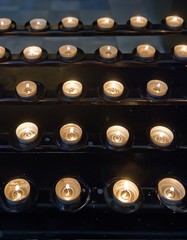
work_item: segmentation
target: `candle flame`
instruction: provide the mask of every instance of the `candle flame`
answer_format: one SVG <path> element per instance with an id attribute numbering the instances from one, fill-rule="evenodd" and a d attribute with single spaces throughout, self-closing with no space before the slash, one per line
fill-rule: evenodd
<path id="1" fill-rule="evenodd" d="M 71 126 L 70 131 L 71 134 L 74 133 L 74 128 L 72 127 Z"/>
<path id="2" fill-rule="evenodd" d="M 172 20 L 174 21 L 172 22 L 177 22 L 178 18 L 176 15 L 175 18 L 174 16 Z"/>
<path id="3" fill-rule="evenodd" d="M 139 15 L 136 20 L 138 21 L 136 22 L 141 22 L 141 17 Z"/>
<path id="4" fill-rule="evenodd" d="M 66 184 L 66 189 L 70 189 L 70 185 L 68 184 Z"/>
<path id="5" fill-rule="evenodd" d="M 17 184 L 15 187 L 15 191 L 19 191 L 20 190 L 20 186 Z"/>
<path id="6" fill-rule="evenodd" d="M 108 24 L 110 20 L 107 18 L 105 18 L 104 23 L 107 24 Z"/>
<path id="7" fill-rule="evenodd" d="M 126 180 L 124 183 L 124 190 L 128 190 L 129 188 L 129 184 Z"/>
<path id="8" fill-rule="evenodd" d="M 144 49 L 146 51 L 148 51 L 149 47 L 149 45 L 146 45 Z"/>
<path id="9" fill-rule="evenodd" d="M 4 21 L 1 21 L 0 24 L 3 25 L 5 24 Z"/>
<path id="10" fill-rule="evenodd" d="M 73 21 L 73 19 L 72 18 L 68 18 L 68 23 L 72 23 Z"/>
<path id="11" fill-rule="evenodd" d="M 187 46 L 183 46 L 182 49 L 183 52 L 186 52 L 187 50 Z"/>
<path id="12" fill-rule="evenodd" d="M 107 50 L 109 53 L 110 50 L 110 46 L 107 46 Z"/>

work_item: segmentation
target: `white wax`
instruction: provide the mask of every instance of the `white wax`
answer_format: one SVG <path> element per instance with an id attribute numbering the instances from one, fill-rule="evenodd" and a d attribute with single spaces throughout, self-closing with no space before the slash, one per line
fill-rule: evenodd
<path id="1" fill-rule="evenodd" d="M 0 46 L 0 58 L 6 57 L 5 56 L 6 51 L 4 47 Z"/>
<path id="2" fill-rule="evenodd" d="M 108 128 L 106 132 L 107 141 L 108 141 L 111 146 L 117 147 L 121 147 L 125 145 L 128 141 L 129 137 L 129 133 L 127 129 L 123 127 L 118 125 L 114 125 L 114 126 Z"/>
<path id="3" fill-rule="evenodd" d="M 37 125 L 33 124 L 35 123 L 29 122 L 25 122 L 21 124 L 16 128 L 16 135 L 18 139 L 18 141 L 25 144 L 29 144 L 33 142 L 37 139 L 38 135 L 38 129 Z"/>
<path id="4" fill-rule="evenodd" d="M 147 18 L 146 18 L 142 16 L 134 16 L 130 18 L 130 22 L 131 26 L 132 26 L 136 28 L 142 28 L 146 27 L 148 21 Z"/>
<path id="5" fill-rule="evenodd" d="M 120 82 L 113 80 L 109 81 L 107 81 L 103 86 L 103 90 L 105 95 L 109 97 L 115 98 L 119 97 L 123 94 L 124 88 L 123 84 L 120 83 Z"/>
<path id="6" fill-rule="evenodd" d="M 117 57 L 118 49 L 113 46 L 107 45 L 103 46 L 99 48 L 99 53 L 102 58 L 107 59 L 112 59 L 116 57 Z"/>
<path id="7" fill-rule="evenodd" d="M 30 25 L 32 29 L 37 30 L 42 30 L 46 28 L 47 22 L 46 20 L 41 18 L 36 18 L 38 19 L 33 19 L 30 21 Z"/>
<path id="8" fill-rule="evenodd" d="M 66 17 L 61 20 L 62 23 L 65 28 L 76 28 L 78 26 L 79 20 L 79 19 L 75 17 L 69 17 L 71 16 L 67 17 Z"/>
<path id="9" fill-rule="evenodd" d="M 168 147 L 172 142 L 174 138 L 174 136 L 171 130 L 163 126 L 156 126 L 152 128 L 150 132 L 150 138 L 152 142 L 156 145 L 160 147 Z"/>
<path id="10" fill-rule="evenodd" d="M 147 90 L 148 94 L 154 97 L 162 97 L 167 93 L 168 89 L 168 88 L 167 84 L 160 80 L 150 80 L 147 84 Z"/>
<path id="11" fill-rule="evenodd" d="M 16 87 L 16 91 L 18 95 L 22 98 L 30 98 L 36 95 L 37 91 L 37 84 L 36 86 L 35 82 L 27 80 L 25 81 L 23 81 L 19 83 Z"/>
<path id="12" fill-rule="evenodd" d="M 174 28 L 181 27 L 184 21 L 181 17 L 175 16 L 168 16 L 168 18 L 167 16 L 165 20 L 167 25 L 168 26 L 172 28 Z"/>
<path id="13" fill-rule="evenodd" d="M 74 203 L 78 201 L 80 197 L 81 193 L 81 187 L 79 183 L 76 179 L 67 177 L 68 178 L 64 178 L 58 181 L 55 187 L 55 192 L 58 199 L 58 200 L 64 204 L 65 204 L 69 205 Z"/>
<path id="14" fill-rule="evenodd" d="M 97 19 L 97 24 L 99 28 L 104 29 L 108 29 L 113 28 L 114 24 L 114 20 L 112 18 L 106 17 L 101 18 Z"/>
<path id="15" fill-rule="evenodd" d="M 10 28 L 12 23 L 11 19 L 7 18 L 0 18 L 0 30 L 6 30 Z"/>
<path id="16" fill-rule="evenodd" d="M 76 56 L 77 52 L 77 48 L 75 46 L 71 45 L 64 45 L 59 48 L 59 53 L 61 57 L 66 58 L 74 58 Z"/>
<path id="17" fill-rule="evenodd" d="M 174 55 L 178 58 L 186 59 L 187 57 L 187 45 L 181 45 L 183 44 L 179 45 L 176 45 L 174 48 Z"/>
<path id="18" fill-rule="evenodd" d="M 137 53 L 140 58 L 153 58 L 155 54 L 156 50 L 153 46 L 146 44 L 141 44 L 143 45 L 139 45 L 136 49 L 137 49 Z"/>
<path id="19" fill-rule="evenodd" d="M 82 129 L 77 125 L 72 123 L 68 123 L 70 124 L 67 124 L 61 127 L 60 132 L 60 134 L 61 140 L 65 143 L 69 145 L 74 145 L 81 141 L 82 135 Z"/>
<path id="20" fill-rule="evenodd" d="M 30 46 L 26 48 L 23 50 L 23 53 L 26 59 L 27 58 L 29 60 L 36 60 L 40 58 L 41 58 L 42 53 L 42 49 L 40 47 L 36 46 Z"/>
<path id="21" fill-rule="evenodd" d="M 82 93 L 82 84 L 79 82 L 75 80 L 71 80 L 67 81 L 63 84 L 62 89 L 64 95 L 68 97 L 73 98 L 79 97 Z"/>

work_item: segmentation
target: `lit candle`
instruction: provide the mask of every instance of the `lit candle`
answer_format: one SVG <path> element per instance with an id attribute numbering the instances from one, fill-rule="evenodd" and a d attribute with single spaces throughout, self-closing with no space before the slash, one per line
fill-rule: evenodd
<path id="1" fill-rule="evenodd" d="M 81 187 L 79 183 L 76 179 L 72 178 L 64 178 L 60 180 L 59 180 L 55 187 L 55 192 L 58 199 L 58 200 L 64 204 L 69 205 L 78 202 L 80 198 L 81 192 Z"/>
<path id="2" fill-rule="evenodd" d="M 16 179 L 14 179 L 8 182 L 5 187 L 4 190 L 4 194 L 6 198 L 10 205 L 22 204 L 28 200 L 30 193 L 30 186 L 29 182 L 24 179 L 20 178 Z"/>
<path id="3" fill-rule="evenodd" d="M 5 56 L 6 51 L 4 47 L 0 46 L 0 58 L 6 57 Z"/>
<path id="4" fill-rule="evenodd" d="M 157 97 L 164 97 L 162 96 L 166 95 L 167 91 L 168 91 L 168 87 L 167 84 L 160 80 L 152 80 L 148 82 L 147 85 L 147 91 L 150 96 Z"/>
<path id="5" fill-rule="evenodd" d="M 41 58 L 42 53 L 42 49 L 40 47 L 36 46 L 30 46 L 26 48 L 23 50 L 24 57 L 30 60 L 36 60 L 40 58 Z"/>
<path id="6" fill-rule="evenodd" d="M 160 147 L 168 147 L 172 142 L 174 138 L 174 136 L 173 132 L 169 129 L 163 126 L 156 126 L 152 128 L 150 132 L 150 138 L 152 142 L 156 145 Z"/>
<path id="7" fill-rule="evenodd" d="M 67 124 L 61 127 L 60 132 L 60 134 L 61 140 L 65 143 L 69 145 L 74 145 L 81 141 L 82 135 L 82 129 L 77 125 L 72 123 L 68 123 L 70 124 Z"/>
<path id="8" fill-rule="evenodd" d="M 33 19 L 30 21 L 30 25 L 32 29 L 37 30 L 42 30 L 46 28 L 47 22 L 46 20 L 41 18 L 36 18 L 38 19 Z"/>
<path id="9" fill-rule="evenodd" d="M 73 98 L 79 97 L 82 93 L 82 84 L 79 82 L 75 80 L 68 80 L 70 81 L 66 81 L 62 86 L 62 90 L 64 95 L 68 97 Z"/>
<path id="10" fill-rule="evenodd" d="M 20 143 L 29 144 L 33 142 L 37 139 L 38 135 L 38 128 L 34 123 L 30 122 L 25 122 L 21 124 L 16 128 L 16 135 L 18 139 L 18 140 Z"/>
<path id="11" fill-rule="evenodd" d="M 125 145 L 128 141 L 129 137 L 129 133 L 127 129 L 123 127 L 118 125 L 115 125 L 107 129 L 106 134 L 107 140 L 110 145 L 116 147 L 121 147 Z"/>
<path id="12" fill-rule="evenodd" d="M 181 17 L 175 16 L 167 16 L 165 20 L 168 27 L 173 28 L 177 28 L 181 27 L 184 21 Z"/>
<path id="13" fill-rule="evenodd" d="M 23 81 L 19 83 L 16 87 L 16 91 L 19 96 L 19 97 L 24 98 L 30 98 L 36 95 L 37 91 L 37 85 L 32 81 L 26 80 L 28 81 Z"/>
<path id="14" fill-rule="evenodd" d="M 176 45 L 174 48 L 174 54 L 177 58 L 186 59 L 187 57 L 187 45 Z"/>
<path id="15" fill-rule="evenodd" d="M 134 16 L 130 18 L 130 22 L 131 26 L 133 26 L 135 28 L 142 28 L 146 27 L 148 21 L 147 18 L 146 18 L 142 16 Z"/>
<path id="16" fill-rule="evenodd" d="M 108 97 L 116 98 L 121 96 L 123 94 L 124 88 L 123 84 L 120 83 L 120 82 L 113 80 L 109 81 L 107 81 L 103 86 L 103 90 L 105 95 Z"/>
<path id="17" fill-rule="evenodd" d="M 158 193 L 162 201 L 166 203 L 166 204 L 175 205 L 182 201 L 182 200 L 185 196 L 186 192 L 184 186 L 177 180 L 173 178 L 163 178 L 158 184 Z"/>
<path id="18" fill-rule="evenodd" d="M 77 48 L 75 46 L 71 45 L 64 45 L 59 48 L 59 53 L 61 57 L 66 58 L 74 58 L 77 54 Z"/>
<path id="19" fill-rule="evenodd" d="M 114 20 L 112 18 L 106 17 L 101 18 L 97 19 L 97 24 L 99 28 L 104 29 L 109 29 L 113 28 L 114 24 Z"/>
<path id="20" fill-rule="evenodd" d="M 8 18 L 0 18 L 0 30 L 7 30 L 11 27 L 12 21 Z"/>
<path id="21" fill-rule="evenodd" d="M 106 45 L 99 48 L 99 53 L 102 58 L 107 59 L 112 59 L 117 57 L 118 49 L 112 46 Z"/>
<path id="22" fill-rule="evenodd" d="M 124 179 L 116 182 L 113 187 L 113 195 L 114 199 L 117 203 L 123 207 L 127 206 L 128 207 L 129 207 L 135 204 L 137 201 L 139 197 L 139 190 L 135 183 L 134 183 L 131 181 Z"/>
<path id="23" fill-rule="evenodd" d="M 155 54 L 156 51 L 154 47 L 150 45 L 146 44 L 142 44 L 144 45 L 140 45 L 136 48 L 138 56 L 141 58 L 145 59 L 148 58 L 153 58 Z"/>
<path id="24" fill-rule="evenodd" d="M 61 21 L 64 27 L 67 28 L 74 28 L 78 27 L 79 19 L 75 17 L 66 17 L 61 20 Z"/>

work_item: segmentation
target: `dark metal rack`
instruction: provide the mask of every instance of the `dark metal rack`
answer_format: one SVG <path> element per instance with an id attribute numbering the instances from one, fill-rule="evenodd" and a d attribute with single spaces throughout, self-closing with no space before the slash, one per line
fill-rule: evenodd
<path id="1" fill-rule="evenodd" d="M 187 111 L 186 104 L 187 98 L 186 63 L 175 59 L 171 53 L 159 54 L 159 59 L 152 62 L 141 62 L 132 54 L 123 54 L 119 61 L 112 63 L 106 63 L 97 59 L 96 54 L 83 54 L 83 58 L 76 62 L 64 62 L 58 59 L 56 54 L 49 54 L 43 61 L 36 63 L 25 62 L 19 54 L 14 54 L 0 63 L 1 74 L 0 79 L 1 86 L 0 113 L 0 159 L 1 163 L 0 176 L 1 189 L 0 226 L 0 239 L 26 239 L 35 238 L 39 239 L 84 238 L 145 238 L 156 239 L 176 238 L 186 239 L 187 235 L 186 223 L 187 219 L 186 213 L 175 213 L 161 204 L 157 196 L 157 184 L 160 178 L 169 176 L 179 178 L 187 188 L 186 168 L 187 130 Z M 82 30 L 75 32 L 64 32 L 56 26 L 51 26 L 50 30 L 42 32 L 30 32 L 23 26 L 15 26 L 11 31 L 1 32 L 1 36 L 82 36 L 120 36 L 186 34 L 186 27 L 176 31 L 166 29 L 161 25 L 153 24 L 151 29 L 144 31 L 136 31 L 128 29 L 125 25 L 119 25 L 114 31 L 106 32 L 97 31 L 91 26 L 84 26 Z M 143 194 L 142 206 L 137 212 L 126 214 L 115 211 L 108 206 L 104 198 L 104 192 L 105 184 L 111 179 L 124 176 L 134 180 L 140 187 Z M 65 176 L 74 176 L 83 179 L 88 185 L 91 191 L 91 199 L 84 208 L 74 213 L 60 211 L 54 203 L 52 196 L 54 185 L 59 178 Z M 16 176 L 24 176 L 30 179 L 34 187 L 35 200 L 30 208 L 15 212 L 4 205 L 3 192 L 4 183 Z M 56 133 L 59 127 L 66 121 L 77 121 L 87 130 L 88 139 L 85 145 L 74 151 L 60 149 L 56 141 Z M 132 133 L 133 139 L 130 147 L 122 151 L 111 150 L 102 142 L 103 131 L 107 126 L 118 123 L 126 124 Z M 12 134 L 19 122 L 32 121 L 38 124 L 41 134 L 41 138 L 37 146 L 27 150 L 15 149 Z M 175 130 L 177 141 L 172 149 L 158 149 L 151 144 L 148 135 L 149 128 L 158 123 L 164 123 Z M 31 79 L 41 84 L 45 90 L 43 97 L 35 101 L 27 102 L 21 100 L 16 97 L 15 88 L 17 84 L 26 79 Z M 99 90 L 104 82 L 111 78 L 120 79 L 128 89 L 129 95 L 119 101 L 109 101 L 101 96 Z M 59 84 L 73 78 L 83 83 L 85 93 L 83 97 L 74 102 L 60 100 L 57 91 Z M 166 99 L 159 101 L 147 98 L 145 94 L 145 85 L 147 81 L 154 78 L 162 78 L 169 84 L 170 92 Z"/>

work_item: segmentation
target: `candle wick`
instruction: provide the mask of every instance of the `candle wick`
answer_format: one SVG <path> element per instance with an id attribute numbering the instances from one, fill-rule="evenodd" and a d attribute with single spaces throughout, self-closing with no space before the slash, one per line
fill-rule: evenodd
<path id="1" fill-rule="evenodd" d="M 113 53 L 110 51 L 110 47 L 107 47 L 107 49 L 105 53 L 107 55 L 111 55 Z"/>
<path id="2" fill-rule="evenodd" d="M 31 92 L 30 84 L 26 84 L 26 86 L 24 90 L 24 92 L 28 93 L 29 95 Z"/>
<path id="3" fill-rule="evenodd" d="M 123 191 L 122 189 L 121 196 L 122 198 L 127 201 L 130 199 L 131 195 L 128 189 L 124 189 Z"/>
<path id="4" fill-rule="evenodd" d="M 73 194 L 73 189 L 69 186 L 71 185 L 67 184 L 66 185 L 64 189 L 64 193 L 66 197 L 71 197 Z"/>
<path id="5" fill-rule="evenodd" d="M 161 84 L 159 82 L 156 86 L 156 87 L 153 88 L 153 92 L 154 90 L 157 94 L 158 93 L 162 90 L 160 88 Z"/>
<path id="6" fill-rule="evenodd" d="M 174 198 L 175 196 L 175 191 L 174 187 L 170 187 L 170 188 L 166 190 L 167 197 L 170 198 Z"/>
<path id="7" fill-rule="evenodd" d="M 118 129 L 115 135 L 114 134 L 113 141 L 119 143 L 123 140 L 122 139 L 121 134 L 119 130 Z"/>

